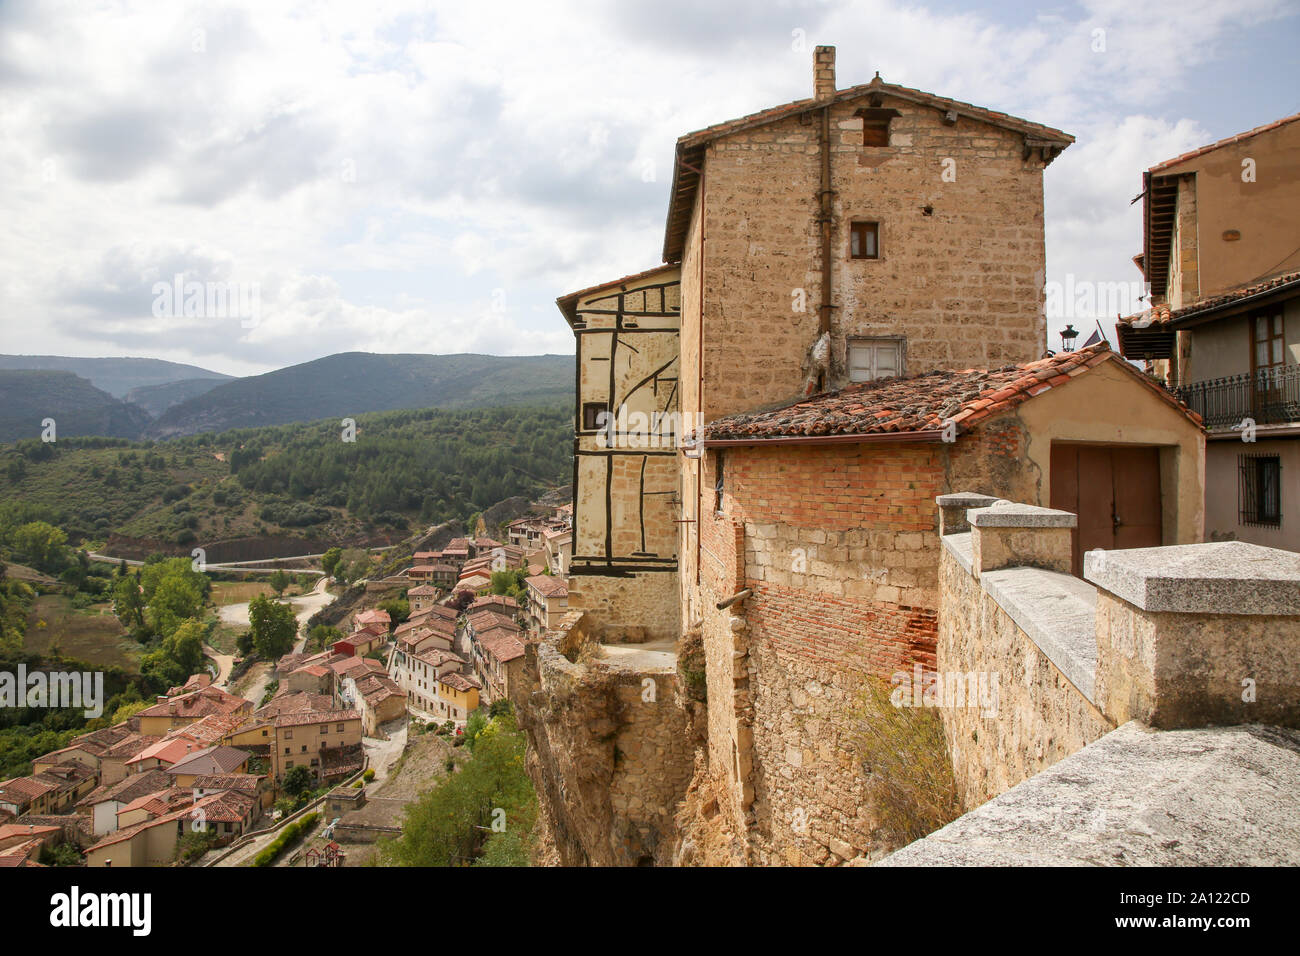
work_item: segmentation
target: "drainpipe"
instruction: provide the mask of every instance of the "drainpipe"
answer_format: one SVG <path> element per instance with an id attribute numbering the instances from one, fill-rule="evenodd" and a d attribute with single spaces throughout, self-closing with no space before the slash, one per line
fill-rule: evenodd
<path id="1" fill-rule="evenodd" d="M 831 314 L 833 307 L 832 263 L 833 229 L 833 198 L 831 156 L 830 103 L 821 110 L 819 149 L 821 161 L 818 220 L 821 232 L 821 283 L 818 330 L 818 340 L 831 331 Z M 817 391 L 823 391 L 827 384 L 827 369 L 818 373 Z"/>

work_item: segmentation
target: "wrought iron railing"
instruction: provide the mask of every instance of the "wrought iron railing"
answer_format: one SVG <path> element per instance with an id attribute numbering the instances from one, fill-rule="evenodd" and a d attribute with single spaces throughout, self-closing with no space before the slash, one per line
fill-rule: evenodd
<path id="1" fill-rule="evenodd" d="M 1201 415 L 1207 428 L 1233 428 L 1241 426 L 1243 420 L 1250 419 L 1257 425 L 1300 422 L 1300 365 L 1291 364 L 1261 369 L 1254 372 L 1171 387 L 1170 391 L 1190 408 Z"/>

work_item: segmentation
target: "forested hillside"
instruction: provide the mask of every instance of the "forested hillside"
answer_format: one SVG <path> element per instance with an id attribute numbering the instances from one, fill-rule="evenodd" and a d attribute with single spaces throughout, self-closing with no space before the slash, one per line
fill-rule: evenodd
<path id="1" fill-rule="evenodd" d="M 328 541 L 346 541 L 383 529 L 398 531 L 468 516 L 512 495 L 533 496 L 570 480 L 572 419 L 568 405 L 485 409 L 396 411 L 356 416 L 355 435 L 346 435 L 340 419 L 192 436 L 159 443 L 95 438 L 61 439 L 53 445 L 29 439 L 0 450 L 0 496 L 23 511 L 24 520 L 45 520 L 66 530 L 74 541 L 104 542 L 113 534 L 167 543 L 178 549 L 189 545 L 253 535 L 286 535 Z"/>

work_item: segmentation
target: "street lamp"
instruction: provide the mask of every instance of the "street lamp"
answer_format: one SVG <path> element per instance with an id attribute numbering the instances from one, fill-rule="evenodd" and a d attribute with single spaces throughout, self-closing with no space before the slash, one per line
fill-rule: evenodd
<path id="1" fill-rule="evenodd" d="M 1067 324 L 1066 328 L 1059 333 L 1062 341 L 1062 352 L 1074 352 L 1074 340 L 1079 336 L 1079 331 L 1075 330 L 1072 324 Z"/>

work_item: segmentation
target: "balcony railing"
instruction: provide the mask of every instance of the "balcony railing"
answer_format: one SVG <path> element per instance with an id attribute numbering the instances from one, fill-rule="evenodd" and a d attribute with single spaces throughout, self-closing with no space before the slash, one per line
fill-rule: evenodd
<path id="1" fill-rule="evenodd" d="M 1200 414 L 1209 429 L 1238 427 L 1248 418 L 1258 425 L 1300 422 L 1300 365 L 1291 364 L 1262 369 L 1249 373 L 1171 387 L 1170 391 L 1190 408 Z"/>

